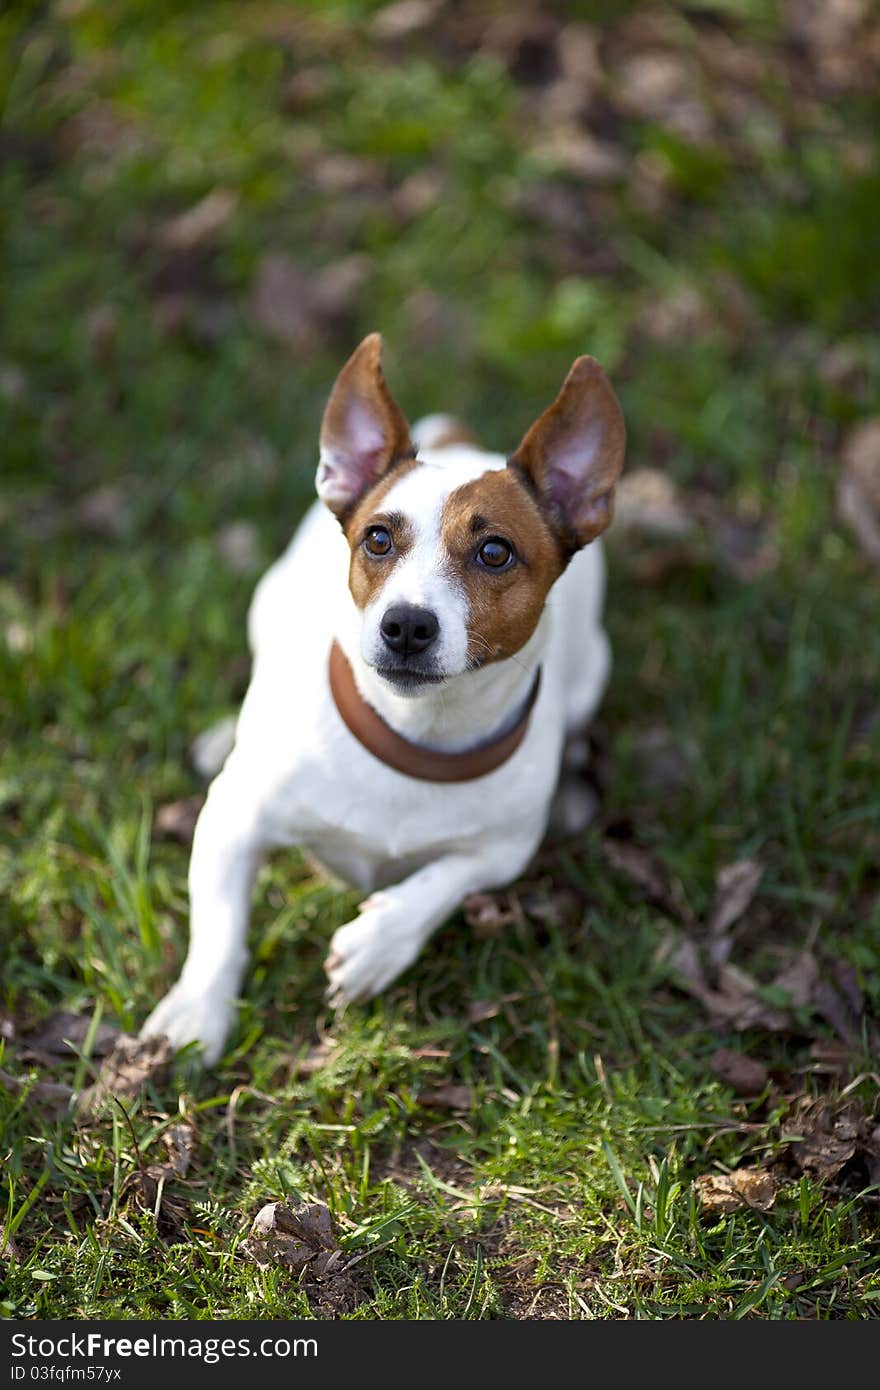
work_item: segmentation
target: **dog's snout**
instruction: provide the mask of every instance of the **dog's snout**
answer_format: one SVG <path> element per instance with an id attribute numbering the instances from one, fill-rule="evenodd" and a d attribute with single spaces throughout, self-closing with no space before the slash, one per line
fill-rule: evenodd
<path id="1" fill-rule="evenodd" d="M 387 610 L 380 624 L 380 630 L 383 641 L 390 650 L 404 659 L 425 652 L 435 641 L 439 633 L 439 621 L 431 610 L 409 604 L 395 604 Z"/>

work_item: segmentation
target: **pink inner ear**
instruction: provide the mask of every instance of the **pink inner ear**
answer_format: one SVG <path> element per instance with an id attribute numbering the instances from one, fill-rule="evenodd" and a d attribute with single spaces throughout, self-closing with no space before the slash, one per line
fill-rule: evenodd
<path id="1" fill-rule="evenodd" d="M 346 413 L 346 433 L 344 441 L 340 441 L 340 452 L 367 476 L 373 475 L 387 448 L 387 443 L 384 429 L 369 406 L 355 397 L 351 402 Z"/>
<path id="2" fill-rule="evenodd" d="M 592 490 L 589 486 L 590 474 L 602 440 L 602 425 L 594 421 L 575 434 L 570 434 L 550 449 L 548 456 L 548 481 L 551 494 L 559 506 L 568 514 L 574 514 L 589 498 Z"/>

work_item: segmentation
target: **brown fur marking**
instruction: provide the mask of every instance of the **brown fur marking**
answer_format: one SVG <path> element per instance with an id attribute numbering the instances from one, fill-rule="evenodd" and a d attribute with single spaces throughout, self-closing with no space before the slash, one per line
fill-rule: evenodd
<path id="1" fill-rule="evenodd" d="M 410 457 L 391 467 L 360 500 L 345 521 L 344 530 L 351 549 L 349 586 L 356 604 L 362 610 L 376 597 L 392 572 L 397 561 L 408 552 L 414 542 L 411 528 L 399 514 L 383 512 L 382 504 L 390 489 L 418 464 Z M 374 558 L 365 553 L 362 543 L 367 530 L 372 525 L 387 527 L 394 542 L 394 552 L 387 557 Z"/>
<path id="2" fill-rule="evenodd" d="M 490 471 L 451 492 L 444 509 L 440 533 L 449 558 L 465 590 L 468 603 L 468 659 L 476 666 L 509 658 L 523 647 L 536 628 L 550 588 L 565 568 L 565 557 L 534 499 L 512 469 Z M 482 541 L 497 536 L 511 543 L 518 559 L 510 568 L 496 574 L 480 565 L 475 557 Z M 475 518 L 484 523 L 476 535 L 473 528 Z"/>

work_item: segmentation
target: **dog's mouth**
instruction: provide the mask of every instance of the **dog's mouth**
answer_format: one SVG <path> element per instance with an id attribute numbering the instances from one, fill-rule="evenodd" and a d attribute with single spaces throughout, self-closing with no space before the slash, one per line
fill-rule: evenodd
<path id="1" fill-rule="evenodd" d="M 376 666 L 377 674 L 387 681 L 394 689 L 396 693 L 403 695 L 414 695 L 426 687 L 440 685 L 448 678 L 443 674 L 436 671 L 418 669 L 405 666 Z"/>

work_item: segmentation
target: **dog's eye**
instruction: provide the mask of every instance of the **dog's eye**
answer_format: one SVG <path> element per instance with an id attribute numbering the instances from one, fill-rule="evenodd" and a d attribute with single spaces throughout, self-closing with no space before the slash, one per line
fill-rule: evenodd
<path id="1" fill-rule="evenodd" d="M 387 556 L 393 550 L 393 543 L 390 533 L 386 528 L 379 526 L 373 526 L 367 531 L 363 544 L 367 553 L 375 557 Z"/>
<path id="2" fill-rule="evenodd" d="M 483 542 L 477 553 L 477 559 L 480 564 L 495 571 L 507 568 L 513 561 L 513 550 L 509 543 L 498 537 L 493 537 Z"/>

